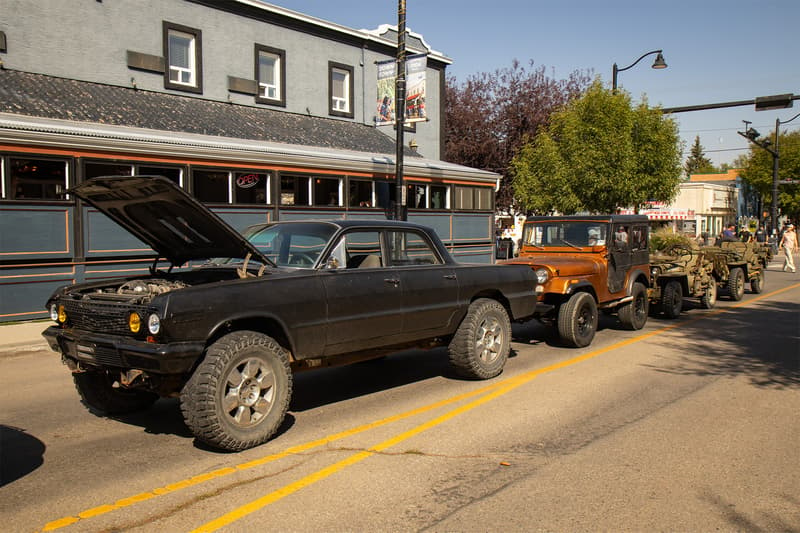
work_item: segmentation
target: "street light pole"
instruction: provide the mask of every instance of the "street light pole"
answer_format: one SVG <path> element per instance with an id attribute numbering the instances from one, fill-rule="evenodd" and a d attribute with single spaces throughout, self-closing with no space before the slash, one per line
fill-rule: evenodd
<path id="1" fill-rule="evenodd" d="M 616 63 L 613 64 L 612 71 L 612 89 L 615 93 L 617 89 L 617 81 L 618 73 L 630 69 L 645 57 L 653 54 L 657 54 L 656 58 L 652 66 L 653 69 L 663 69 L 667 68 L 667 65 L 662 54 L 662 50 L 653 50 L 655 51 L 648 52 L 644 54 L 631 64 L 623 68 L 618 68 Z"/>
<path id="2" fill-rule="evenodd" d="M 746 132 L 736 132 L 745 138 L 750 142 L 760 147 L 770 153 L 773 159 L 771 201 L 770 220 L 772 234 L 777 233 L 778 206 L 779 164 L 779 128 L 781 124 L 786 124 L 800 117 L 800 113 L 785 121 L 780 121 L 780 119 L 776 119 L 775 130 L 774 147 L 770 149 L 770 140 L 766 139 L 759 141 L 760 133 L 753 128 L 749 127 L 750 122 L 744 121 L 746 125 Z"/>
<path id="3" fill-rule="evenodd" d="M 405 220 L 405 212 L 406 198 L 403 171 L 405 110 L 406 100 L 406 12 L 406 0 L 399 0 L 398 7 L 398 40 L 395 101 L 396 153 L 396 169 L 395 178 L 396 194 L 394 219 L 399 220 Z"/>

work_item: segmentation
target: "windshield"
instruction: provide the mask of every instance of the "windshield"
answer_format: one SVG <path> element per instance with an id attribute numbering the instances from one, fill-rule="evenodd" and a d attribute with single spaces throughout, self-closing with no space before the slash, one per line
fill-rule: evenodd
<path id="1" fill-rule="evenodd" d="M 533 222 L 524 224 L 523 237 L 523 245 L 576 248 L 585 246 L 606 245 L 608 224 L 591 221 L 560 221 Z"/>
<path id="2" fill-rule="evenodd" d="M 279 266 L 284 266 L 300 268 L 313 268 L 331 237 L 336 231 L 336 227 L 330 224 L 320 223 L 288 223 L 248 228 L 244 233 L 245 238 L 267 257 Z"/>

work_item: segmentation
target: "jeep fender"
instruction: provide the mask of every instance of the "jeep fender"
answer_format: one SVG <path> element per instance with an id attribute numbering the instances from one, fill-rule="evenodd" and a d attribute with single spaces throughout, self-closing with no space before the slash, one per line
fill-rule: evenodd
<path id="1" fill-rule="evenodd" d="M 646 271 L 639 267 L 631 269 L 626 288 L 626 295 L 632 295 L 633 285 L 634 283 L 639 282 L 643 284 L 647 288 L 651 287 L 649 272 Z"/>

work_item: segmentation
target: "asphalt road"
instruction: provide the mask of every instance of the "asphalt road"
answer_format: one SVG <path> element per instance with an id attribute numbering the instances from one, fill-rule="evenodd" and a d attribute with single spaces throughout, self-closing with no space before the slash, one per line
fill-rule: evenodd
<path id="1" fill-rule="evenodd" d="M 800 276 L 770 270 L 763 295 L 748 294 L 737 304 L 722 297 L 715 310 L 688 309 L 676 322 L 652 318 L 641 332 L 620 331 L 615 317 L 603 317 L 595 342 L 584 350 L 559 347 L 549 329 L 535 322 L 514 326 L 514 354 L 501 377 L 485 382 L 460 380 L 450 371 L 445 351 L 410 352 L 367 363 L 297 375 L 291 411 L 280 434 L 265 445 L 240 453 L 220 453 L 196 444 L 183 424 L 176 400 L 162 400 L 147 412 L 114 420 L 92 416 L 80 404 L 68 372 L 55 353 L 41 351 L 0 358 L 0 528 L 4 531 L 510 531 L 800 531 Z"/>

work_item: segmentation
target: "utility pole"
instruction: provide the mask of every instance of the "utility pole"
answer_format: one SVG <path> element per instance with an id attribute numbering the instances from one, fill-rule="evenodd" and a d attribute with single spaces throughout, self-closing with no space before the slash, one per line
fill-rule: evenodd
<path id="1" fill-rule="evenodd" d="M 398 40 L 395 101 L 396 153 L 396 191 L 395 220 L 405 220 L 406 192 L 404 184 L 403 168 L 404 144 L 405 107 L 406 93 L 406 0 L 399 0 L 398 7 Z"/>

